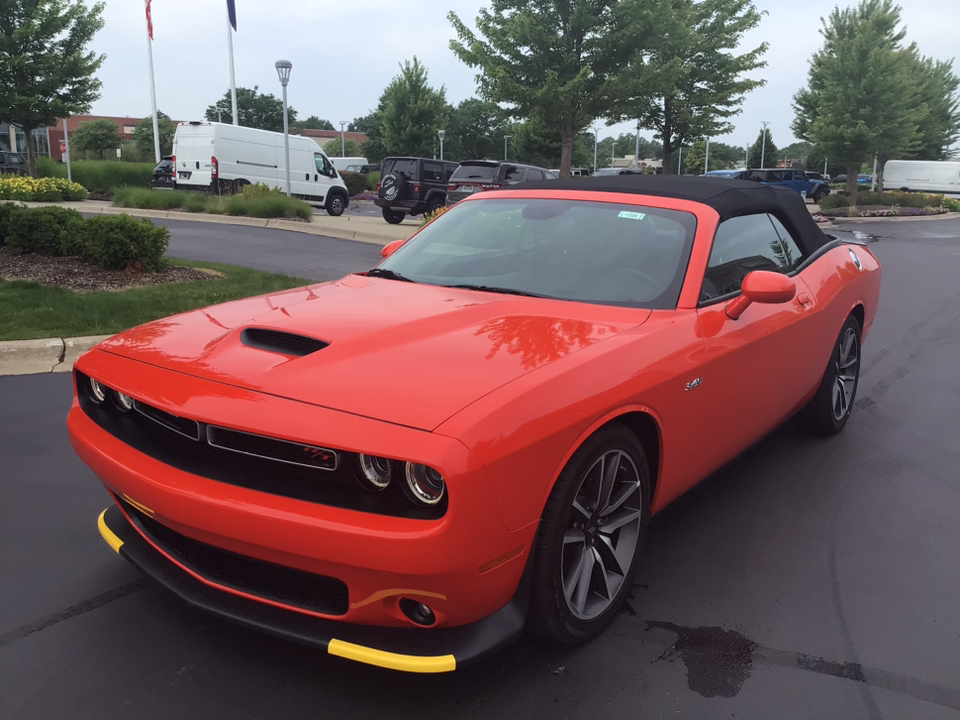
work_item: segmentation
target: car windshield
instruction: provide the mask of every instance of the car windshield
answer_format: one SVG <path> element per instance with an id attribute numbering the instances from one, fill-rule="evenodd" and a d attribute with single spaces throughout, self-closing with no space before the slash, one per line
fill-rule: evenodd
<path id="1" fill-rule="evenodd" d="M 629 307 L 666 308 L 676 307 L 697 223 L 692 213 L 608 202 L 507 198 L 502 197 L 459 203 L 432 222 L 378 266 L 377 275 L 398 277 L 414 282 L 487 291 Z"/>

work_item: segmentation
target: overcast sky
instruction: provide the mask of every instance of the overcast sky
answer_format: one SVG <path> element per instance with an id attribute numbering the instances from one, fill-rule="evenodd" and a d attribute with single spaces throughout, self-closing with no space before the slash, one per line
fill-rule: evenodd
<path id="1" fill-rule="evenodd" d="M 475 71 L 462 64 L 448 48 L 454 34 L 445 14 L 452 9 L 472 27 L 479 8 L 490 5 L 488 0 L 362 0 L 327 2 L 312 0 L 237 0 L 238 31 L 233 36 L 237 87 L 259 86 L 261 92 L 282 93 L 273 63 L 282 57 L 294 63 L 287 97 L 302 119 L 314 114 L 336 125 L 373 111 L 384 88 L 398 72 L 400 63 L 417 55 L 428 69 L 431 86 L 445 86 L 447 99 L 453 105 L 476 94 Z M 152 0 L 154 64 L 158 107 L 176 120 L 202 119 L 204 110 L 229 88 L 226 0 Z M 774 141 L 780 148 L 793 142 L 791 96 L 806 83 L 809 57 L 822 46 L 820 14 L 827 15 L 835 5 L 854 5 L 853 0 L 840 0 L 836 3 L 793 0 L 755 0 L 756 8 L 767 11 L 759 27 L 743 38 L 744 50 L 768 41 L 767 66 L 753 74 L 767 84 L 747 95 L 733 133 L 720 139 L 736 146 L 755 141 L 762 121 L 769 121 Z M 92 49 L 107 55 L 101 70 L 102 98 L 93 105 L 93 114 L 139 117 L 150 115 L 146 30 L 143 0 L 106 0 L 105 27 L 94 39 Z M 960 0 L 901 0 L 908 42 L 916 42 L 922 54 L 941 60 L 952 60 L 957 53 Z M 601 129 L 600 136 L 632 131 L 631 124 Z M 642 136 L 652 137 L 652 131 L 641 131 Z"/>

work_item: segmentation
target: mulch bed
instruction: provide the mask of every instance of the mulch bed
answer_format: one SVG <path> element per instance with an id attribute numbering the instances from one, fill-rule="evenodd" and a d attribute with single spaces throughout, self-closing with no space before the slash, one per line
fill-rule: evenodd
<path id="1" fill-rule="evenodd" d="M 924 208 L 918 208 L 905 206 L 901 206 L 898 215 L 886 214 L 882 214 L 890 209 L 889 205 L 877 206 L 879 205 L 862 205 L 858 207 L 858 214 L 852 217 L 913 217 L 934 216 L 943 213 L 936 213 L 926 212 Z M 851 217 L 849 214 L 849 208 L 844 207 L 827 210 L 822 210 L 821 214 L 829 218 L 840 218 Z"/>
<path id="2" fill-rule="evenodd" d="M 55 257 L 33 254 L 21 255 L 0 246 L 0 278 L 7 280 L 25 280 L 63 288 L 79 293 L 89 293 L 110 290 L 121 290 L 132 287 L 207 280 L 223 276 L 215 271 L 175 266 L 158 273 L 130 273 L 106 270 L 73 257 Z"/>

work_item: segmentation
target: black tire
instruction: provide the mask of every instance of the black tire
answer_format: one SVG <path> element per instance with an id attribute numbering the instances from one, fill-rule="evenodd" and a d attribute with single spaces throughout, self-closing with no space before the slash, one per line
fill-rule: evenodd
<path id="1" fill-rule="evenodd" d="M 242 195 L 244 187 L 250 185 L 249 181 L 245 179 L 235 179 L 232 184 L 232 192 L 238 195 Z"/>
<path id="2" fill-rule="evenodd" d="M 432 214 L 441 208 L 445 206 L 444 198 L 432 198 L 428 203 L 424 214 Z"/>
<path id="3" fill-rule="evenodd" d="M 811 400 L 795 417 L 796 424 L 803 429 L 819 434 L 828 435 L 839 433 L 848 421 L 855 400 L 859 377 L 861 358 L 861 328 L 857 319 L 852 315 L 847 318 L 834 345 L 827 368 L 816 394 Z M 852 344 L 848 348 L 846 343 L 852 340 Z M 841 375 L 841 370 L 847 371 Z"/>
<path id="4" fill-rule="evenodd" d="M 643 446 L 627 427 L 614 423 L 599 430 L 576 451 L 561 473 L 546 503 L 535 546 L 529 619 L 532 629 L 546 639 L 567 644 L 582 643 L 598 635 L 617 615 L 630 591 L 632 580 L 638 566 L 649 521 L 650 493 L 649 470 Z M 616 491 L 607 492 L 608 514 L 604 514 L 602 484 L 598 484 L 605 462 L 614 462 L 617 470 L 611 477 Z M 622 501 L 611 510 L 612 501 L 621 497 Z M 610 527 L 628 517 L 632 519 L 614 528 Z M 580 534 L 583 540 L 569 541 Z"/>
<path id="5" fill-rule="evenodd" d="M 381 178 L 379 196 L 391 203 L 398 203 L 405 199 L 407 192 L 407 183 L 405 178 L 401 175 L 394 173 L 390 173 Z"/>
<path id="6" fill-rule="evenodd" d="M 385 221 L 391 224 L 398 224 L 402 222 L 405 216 L 405 213 L 391 210 L 390 208 L 382 208 L 382 214 Z"/>
<path id="7" fill-rule="evenodd" d="M 820 191 L 815 192 L 812 198 L 813 203 L 819 205 L 825 193 L 821 189 Z"/>
<path id="8" fill-rule="evenodd" d="M 349 199 L 343 192 L 333 192 L 328 195 L 325 208 L 328 214 L 335 217 L 341 216 L 349 205 Z"/>

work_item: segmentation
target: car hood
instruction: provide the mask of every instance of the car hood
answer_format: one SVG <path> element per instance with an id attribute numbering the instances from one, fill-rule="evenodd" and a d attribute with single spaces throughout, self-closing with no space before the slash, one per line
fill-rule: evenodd
<path id="1" fill-rule="evenodd" d="M 227 303 L 152 322 L 112 337 L 98 346 L 100 350 L 209 380 L 430 431 L 463 407 L 517 378 L 646 321 L 650 311 L 479 292 L 352 275 L 339 281 Z M 322 340 L 326 346 L 299 357 L 251 343 L 251 327 Z"/>

